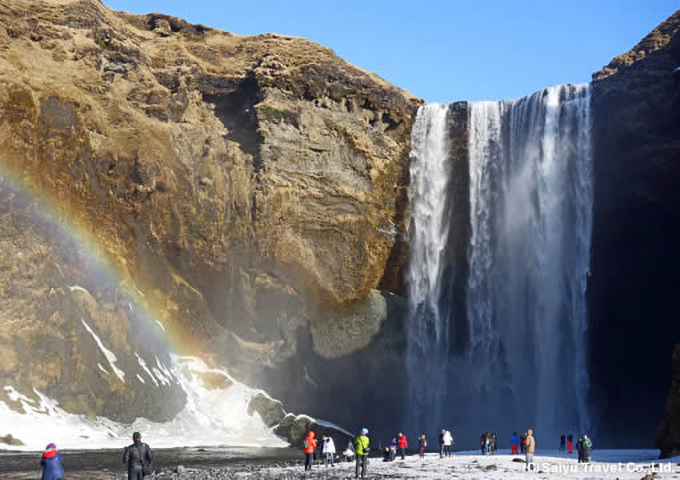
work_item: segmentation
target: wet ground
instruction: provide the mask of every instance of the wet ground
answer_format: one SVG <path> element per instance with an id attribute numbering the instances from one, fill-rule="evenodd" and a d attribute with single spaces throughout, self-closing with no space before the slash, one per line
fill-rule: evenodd
<path id="1" fill-rule="evenodd" d="M 153 449 L 154 469 L 164 474 L 155 478 L 230 478 L 226 476 L 194 476 L 191 472 L 199 469 L 208 474 L 212 471 L 233 472 L 250 472 L 264 468 L 285 468 L 301 463 L 302 456 L 299 449 L 279 448 L 262 448 L 209 447 L 197 448 Z M 120 478 L 127 472 L 121 461 L 123 451 L 122 450 L 66 450 L 61 452 L 68 479 L 91 480 Z M 21 480 L 40 478 L 40 460 L 41 452 L 22 452 L 0 451 L 0 478 Z M 179 466 L 184 467 L 186 475 L 178 476 L 169 475 L 177 470 Z"/>

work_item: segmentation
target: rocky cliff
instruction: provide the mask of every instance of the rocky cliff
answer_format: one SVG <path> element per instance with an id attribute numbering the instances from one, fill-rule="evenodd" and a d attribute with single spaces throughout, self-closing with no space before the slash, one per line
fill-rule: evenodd
<path id="1" fill-rule="evenodd" d="M 132 385 L 111 374 L 93 336 L 119 357 L 119 367 L 130 376 L 141 369 L 133 354 L 162 361 L 167 346 L 150 341 L 146 331 L 157 320 L 177 348 L 228 368 L 234 376 L 281 398 L 289 409 L 324 415 L 332 414 L 329 400 L 348 402 L 339 417 L 347 421 L 353 408 L 369 413 L 358 401 L 363 388 L 386 398 L 400 386 L 385 376 L 399 371 L 403 337 L 400 316 L 401 272 L 406 253 L 403 240 L 411 120 L 419 99 L 340 59 L 329 49 L 303 39 L 273 34 L 243 37 L 158 14 L 137 16 L 109 9 L 97 0 L 0 1 L 0 172 L 1 216 L 0 301 L 1 379 L 19 393 L 36 400 L 37 390 L 59 401 L 67 411 L 128 421 L 142 412 L 156 421 L 171 417 L 183 404 L 182 392 L 164 392 L 147 385 Z M 12 402 L 10 391 L 0 391 L 0 400 Z M 157 397 L 174 399 L 156 409 Z M 366 385 L 348 389 L 359 377 Z"/>
<path id="2" fill-rule="evenodd" d="M 657 445 L 661 452 L 661 458 L 667 458 L 677 456 L 680 452 L 680 345 L 677 345 L 673 353 L 672 361 L 673 365 L 673 372 L 671 388 L 667 399 L 666 408 L 666 413 L 657 435 Z"/>
<path id="3" fill-rule="evenodd" d="M 590 319 L 591 385 L 601 432 L 607 432 L 609 443 L 618 445 L 647 444 L 661 415 L 671 376 L 670 361 L 674 345 L 680 337 L 680 303 L 676 287 L 680 261 L 677 245 L 680 241 L 680 72 L 680 13 L 676 12 L 629 52 L 616 58 L 593 77 L 593 102 L 595 153 L 595 194 L 591 276 L 588 287 Z M 663 428 L 659 444 L 669 445 L 666 435 L 677 431 Z M 677 400 L 669 400 L 669 409 L 677 405 Z"/>

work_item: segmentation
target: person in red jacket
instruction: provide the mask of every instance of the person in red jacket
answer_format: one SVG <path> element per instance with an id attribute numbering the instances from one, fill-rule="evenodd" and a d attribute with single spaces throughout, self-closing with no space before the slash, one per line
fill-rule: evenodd
<path id="1" fill-rule="evenodd" d="M 317 446 L 317 441 L 315 438 L 315 432 L 310 430 L 305 438 L 303 442 L 305 457 L 305 471 L 312 469 L 313 459 L 315 450 Z"/>
<path id="2" fill-rule="evenodd" d="M 569 454 L 573 454 L 573 437 L 570 433 L 567 438 L 567 449 Z"/>
<path id="3" fill-rule="evenodd" d="M 398 446 L 402 461 L 403 460 L 405 459 L 405 454 L 407 447 L 408 449 L 408 444 L 406 436 L 402 433 L 398 433 Z"/>

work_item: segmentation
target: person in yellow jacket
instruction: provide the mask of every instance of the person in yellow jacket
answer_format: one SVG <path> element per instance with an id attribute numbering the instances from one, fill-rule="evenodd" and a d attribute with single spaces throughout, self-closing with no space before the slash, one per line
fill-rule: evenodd
<path id="1" fill-rule="evenodd" d="M 360 435 L 355 440 L 354 444 L 356 455 L 356 461 L 355 478 L 358 478 L 361 469 L 361 478 L 364 478 L 366 472 L 368 460 L 368 456 L 370 452 L 370 442 L 368 436 L 368 429 L 363 428 Z"/>
<path id="2" fill-rule="evenodd" d="M 534 461 L 535 443 L 535 439 L 533 436 L 533 429 L 527 429 L 527 435 L 525 440 L 526 456 L 526 470 L 527 472 L 530 468 L 533 472 L 534 468 Z"/>

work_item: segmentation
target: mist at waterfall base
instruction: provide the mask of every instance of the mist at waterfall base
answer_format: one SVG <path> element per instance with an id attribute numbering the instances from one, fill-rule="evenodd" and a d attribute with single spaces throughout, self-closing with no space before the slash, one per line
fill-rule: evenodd
<path id="1" fill-rule="evenodd" d="M 461 105 L 420 107 L 412 135 L 411 201 L 413 206 L 410 223 L 411 253 L 408 275 L 410 314 L 407 326 L 408 415 L 410 431 L 430 432 L 451 428 L 461 447 L 473 447 L 481 432 L 495 431 L 503 445 L 512 433 L 531 428 L 546 448 L 559 441 L 559 435 L 592 433 L 588 407 L 586 286 L 589 267 L 593 191 L 589 85 L 569 85 L 547 88 L 523 99 L 499 102 L 474 102 L 467 104 L 467 139 L 450 135 L 457 128 L 451 111 Z M 467 218 L 470 226 L 457 228 L 450 217 Z"/>

